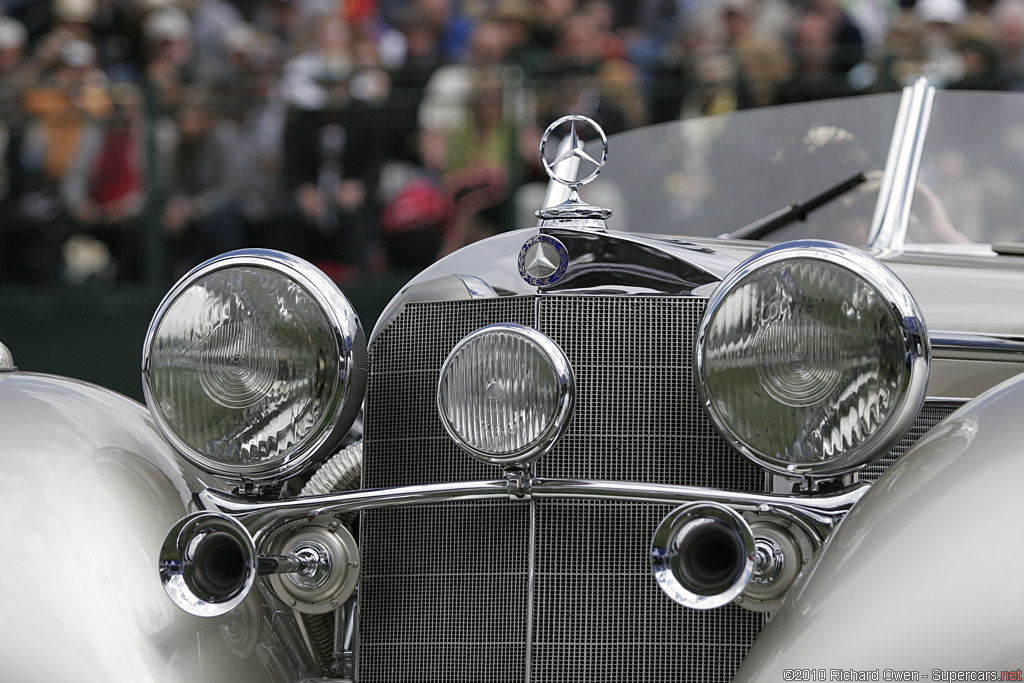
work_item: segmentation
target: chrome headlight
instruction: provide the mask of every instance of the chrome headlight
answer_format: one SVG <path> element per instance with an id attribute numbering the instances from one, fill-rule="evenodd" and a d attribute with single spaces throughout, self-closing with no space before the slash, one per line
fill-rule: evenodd
<path id="1" fill-rule="evenodd" d="M 885 454 L 909 427 L 924 401 L 928 375 L 929 346 L 922 316 L 908 290 L 891 271 L 870 256 L 847 246 L 821 241 L 800 241 L 772 247 L 741 264 L 715 290 L 699 330 L 695 356 L 698 389 L 711 420 L 742 454 L 771 471 L 791 475 L 832 475 L 849 471 Z"/>
<path id="2" fill-rule="evenodd" d="M 354 309 L 328 277 L 305 261 L 279 252 L 245 249 L 203 263 L 180 280 L 161 302 L 147 332 L 143 354 L 143 382 L 146 401 L 163 433 L 187 459 L 206 471 L 224 477 L 263 481 L 288 477 L 330 452 L 348 431 L 360 407 L 366 384 L 366 341 Z"/>
<path id="3" fill-rule="evenodd" d="M 439 413 L 445 429 L 460 447 L 474 457 L 491 463 L 506 464 L 526 462 L 547 452 L 566 429 L 574 404 L 574 380 L 569 362 L 558 345 L 541 333 L 521 325 L 501 324 L 478 329 L 462 340 L 451 352 L 442 366 L 437 394 Z"/>

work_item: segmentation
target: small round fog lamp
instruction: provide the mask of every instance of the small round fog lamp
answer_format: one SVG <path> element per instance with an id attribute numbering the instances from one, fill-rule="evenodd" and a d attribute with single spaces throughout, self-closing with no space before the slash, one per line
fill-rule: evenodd
<path id="1" fill-rule="evenodd" d="M 437 393 L 437 402 L 442 423 L 447 432 L 460 447 L 474 457 L 494 464 L 510 464 L 527 462 L 548 452 L 566 428 L 574 406 L 574 379 L 568 360 L 558 345 L 540 332 L 521 325 L 503 324 L 479 329 L 464 338 L 451 352 L 442 366 Z"/>

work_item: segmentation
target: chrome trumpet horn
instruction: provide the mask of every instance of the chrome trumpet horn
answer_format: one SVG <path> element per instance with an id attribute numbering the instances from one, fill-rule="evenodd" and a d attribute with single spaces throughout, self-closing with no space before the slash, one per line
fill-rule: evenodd
<path id="1" fill-rule="evenodd" d="M 243 525 L 232 518 L 218 513 L 201 512 L 188 515 L 177 522 L 168 533 L 162 546 L 159 558 L 159 573 L 165 592 L 178 607 L 195 616 L 212 617 L 225 614 L 241 604 L 250 592 L 257 576 L 258 556 L 253 539 Z"/>
<path id="2" fill-rule="evenodd" d="M 161 581 L 166 593 L 177 606 L 194 616 L 213 617 L 226 614 L 242 603 L 250 592 L 258 575 L 297 574 L 297 592 L 304 587 L 318 599 L 304 611 L 319 613 L 345 600 L 353 589 L 358 576 L 358 552 L 354 540 L 347 546 L 341 542 L 328 543 L 333 537 L 325 531 L 326 541 L 318 543 L 308 542 L 299 543 L 286 555 L 259 555 L 251 535 L 241 523 L 227 515 L 211 512 L 200 512 L 183 517 L 168 533 L 162 546 L 158 565 Z"/>
<path id="3" fill-rule="evenodd" d="M 675 601 L 687 607 L 704 610 L 717 608 L 735 600 L 745 589 L 750 581 L 755 569 L 755 541 L 750 527 L 740 515 L 727 506 L 709 502 L 695 502 L 677 508 L 661 521 L 652 539 L 651 554 L 654 577 L 662 590 Z"/>

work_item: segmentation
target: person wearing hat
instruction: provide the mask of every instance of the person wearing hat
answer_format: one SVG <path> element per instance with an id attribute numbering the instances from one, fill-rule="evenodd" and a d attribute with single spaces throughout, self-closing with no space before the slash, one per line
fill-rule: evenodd
<path id="1" fill-rule="evenodd" d="M 0 282 L 13 280 L 16 257 L 13 241 L 12 226 L 16 218 L 19 177 L 19 169 L 11 165 L 19 156 L 18 150 L 21 134 L 17 122 L 22 115 L 17 95 L 26 81 L 23 77 L 25 72 L 24 55 L 27 33 L 23 25 L 15 19 L 0 16 Z"/>
<path id="2" fill-rule="evenodd" d="M 191 37 L 191 23 L 187 15 L 175 6 L 153 10 L 145 16 L 142 27 L 142 33 L 146 56 L 145 71 L 146 80 L 155 86 L 162 101 L 167 106 L 173 106 L 182 99 L 184 89 L 192 80 L 194 56 Z"/>
<path id="3" fill-rule="evenodd" d="M 21 23 L 14 19 L 0 16 L 0 81 L 5 82 L 14 75 L 22 64 L 27 37 L 27 32 Z"/>
<path id="4" fill-rule="evenodd" d="M 914 7 L 914 12 L 923 26 L 923 42 L 925 53 L 925 60 L 922 72 L 935 87 L 944 87 L 953 82 L 959 81 L 964 75 L 964 60 L 956 46 L 963 31 L 962 23 L 967 16 L 967 9 L 963 0 L 919 0 Z"/>

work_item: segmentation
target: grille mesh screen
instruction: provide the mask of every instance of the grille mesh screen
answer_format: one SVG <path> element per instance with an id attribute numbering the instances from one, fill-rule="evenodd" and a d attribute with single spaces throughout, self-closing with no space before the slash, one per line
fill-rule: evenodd
<path id="1" fill-rule="evenodd" d="M 364 531 L 363 568 L 360 591 L 360 681 L 522 681 L 526 629 L 523 617 L 527 610 L 528 507 L 485 503 L 474 505 L 449 504 L 373 512 Z"/>
<path id="2" fill-rule="evenodd" d="M 456 504 L 363 512 L 361 527 L 360 627 L 358 661 L 360 682 L 451 681 L 522 682 L 525 658 L 528 568 L 529 507 L 494 503 Z M 477 328 L 498 322 L 532 323 L 535 317 L 533 298 L 410 305 L 374 342 L 366 403 L 363 485 L 368 488 L 496 478 L 496 469 L 464 455 L 445 433 L 437 414 L 435 397 L 440 366 L 455 344 Z"/>
<path id="3" fill-rule="evenodd" d="M 363 474 L 365 488 L 494 478 L 500 474 L 495 467 L 475 461 L 458 448 L 446 434 L 437 413 L 436 392 L 440 368 L 451 349 L 463 338 L 480 327 L 501 322 L 532 325 L 535 317 L 533 297 L 492 300 L 412 304 L 374 340 L 365 412 L 365 448 Z"/>
<path id="4" fill-rule="evenodd" d="M 530 505 L 462 504 L 363 513 L 359 670 L 362 682 L 428 680 L 479 681 L 527 680 L 526 638 L 530 637 L 531 681 L 668 680 L 729 681 L 760 628 L 761 617 L 734 607 L 699 614 L 676 606 L 656 587 L 648 566 L 649 540 L 668 506 L 577 501 L 535 504 L 535 569 L 531 621 L 528 625 Z M 367 404 L 364 486 L 374 487 L 498 477 L 499 469 L 473 461 L 452 445 L 437 417 L 434 399 L 439 369 L 451 348 L 474 329 L 500 321 L 536 326 L 564 348 L 577 377 L 577 410 L 563 441 L 537 465 L 537 475 L 716 486 L 730 489 L 763 490 L 765 475 L 727 447 L 703 414 L 693 392 L 690 351 L 706 301 L 694 298 L 550 297 L 494 300 L 412 304 L 374 341 Z"/>
<path id="5" fill-rule="evenodd" d="M 530 681 L 730 681 L 761 627 L 763 617 L 732 606 L 706 612 L 687 610 L 670 601 L 655 585 L 648 564 L 649 540 L 669 506 L 585 501 L 543 502 L 531 504 L 465 503 L 362 513 L 361 546 L 364 562 L 360 591 L 359 679 L 362 683 L 433 680 L 481 682 Z M 706 302 L 699 298 L 550 296 L 410 304 L 374 341 L 366 407 L 365 488 L 497 478 L 500 470 L 467 457 L 446 435 L 437 416 L 435 397 L 439 369 L 451 348 L 474 329 L 503 321 L 535 326 L 556 341 L 569 357 L 577 379 L 577 406 L 573 420 L 559 445 L 535 465 L 538 476 L 686 484 L 747 491 L 764 491 L 764 473 L 735 453 L 713 429 L 696 400 L 689 354 Z M 929 405 L 907 439 L 894 449 L 886 466 L 953 408 L 929 412 Z M 534 517 L 535 561 L 531 594 L 529 560 L 531 513 Z"/>
<path id="6" fill-rule="evenodd" d="M 715 430 L 698 403 L 693 384 L 691 350 L 707 300 L 697 298 L 549 297 L 542 299 L 539 329 L 550 337 L 566 352 L 576 377 L 577 409 L 565 436 L 552 452 L 537 463 L 538 477 L 566 477 L 707 486 L 750 491 L 764 491 L 764 473 L 732 450 Z"/>
<path id="7" fill-rule="evenodd" d="M 890 451 L 887 455 L 866 467 L 860 472 L 859 481 L 871 483 L 878 479 L 897 459 L 903 455 L 926 433 L 939 422 L 964 404 L 964 401 L 950 401 L 936 400 L 926 402 L 916 420 L 906 434 Z"/>
<path id="8" fill-rule="evenodd" d="M 700 612 L 686 609 L 671 601 L 655 584 L 649 566 L 649 543 L 656 526 L 673 507 L 610 502 L 568 502 L 537 505 L 537 559 L 531 680 L 568 682 L 621 681 L 730 681 L 763 623 L 761 616 L 732 605 L 718 610 Z"/>

